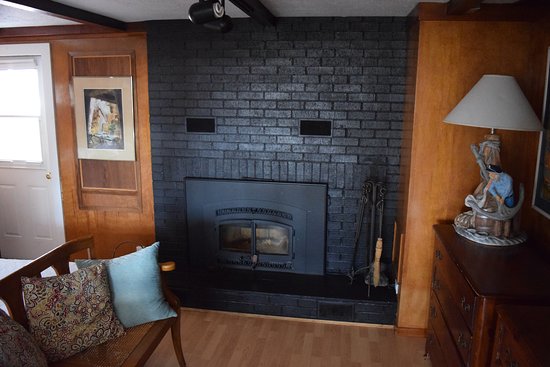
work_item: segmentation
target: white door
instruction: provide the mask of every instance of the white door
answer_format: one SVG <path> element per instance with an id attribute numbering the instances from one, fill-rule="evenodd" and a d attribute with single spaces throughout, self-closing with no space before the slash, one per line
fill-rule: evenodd
<path id="1" fill-rule="evenodd" d="M 4 258 L 35 258 L 47 252 L 65 241 L 56 140 L 53 90 L 49 44 L 20 44 L 16 45 L 0 45 L 0 255 Z"/>

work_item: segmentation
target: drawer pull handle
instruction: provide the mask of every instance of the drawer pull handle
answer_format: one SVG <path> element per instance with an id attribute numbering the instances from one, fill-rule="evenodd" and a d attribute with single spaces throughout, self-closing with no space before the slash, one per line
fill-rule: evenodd
<path id="1" fill-rule="evenodd" d="M 430 346 L 433 344 L 434 344 L 434 340 L 432 336 L 433 335 L 429 335 L 427 339 L 427 345 Z"/>
<path id="2" fill-rule="evenodd" d="M 520 366 L 519 363 L 513 360 L 512 359 L 512 354 L 509 348 L 506 348 L 504 352 L 504 358 L 505 360 L 509 360 L 508 367 L 518 367 Z"/>
<path id="3" fill-rule="evenodd" d="M 436 311 L 437 313 L 435 306 L 430 306 L 430 317 L 431 319 L 435 319 L 437 314 Z"/>
<path id="4" fill-rule="evenodd" d="M 459 333 L 457 341 L 457 344 L 462 348 L 467 349 L 468 347 L 468 342 L 462 333 Z"/>
<path id="5" fill-rule="evenodd" d="M 498 339 L 501 344 L 505 333 L 505 329 L 503 324 L 500 324 L 498 329 L 497 336 Z"/>
<path id="6" fill-rule="evenodd" d="M 465 312 L 470 312 L 471 310 L 471 305 L 468 303 L 466 303 L 466 299 L 465 296 L 462 296 L 461 300 L 461 304 L 462 308 Z"/>
<path id="7" fill-rule="evenodd" d="M 435 252 L 435 256 L 438 260 L 442 260 L 443 258 L 440 250 L 438 248 Z"/>

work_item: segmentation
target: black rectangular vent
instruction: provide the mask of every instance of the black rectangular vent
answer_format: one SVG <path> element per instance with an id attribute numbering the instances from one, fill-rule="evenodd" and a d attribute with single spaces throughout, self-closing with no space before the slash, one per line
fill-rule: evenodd
<path id="1" fill-rule="evenodd" d="M 186 118 L 186 131 L 192 133 L 215 133 L 216 129 L 215 124 L 215 118 Z"/>
<path id="2" fill-rule="evenodd" d="M 331 303 L 319 302 L 318 306 L 318 310 L 319 318 L 323 319 L 338 320 L 343 320 L 341 321 L 349 320 L 353 320 L 353 316 L 354 312 L 352 304 L 335 303 Z"/>
<path id="3" fill-rule="evenodd" d="M 300 120 L 300 135 L 313 136 L 331 136 L 331 131 L 332 125 L 331 121 L 327 120 Z"/>

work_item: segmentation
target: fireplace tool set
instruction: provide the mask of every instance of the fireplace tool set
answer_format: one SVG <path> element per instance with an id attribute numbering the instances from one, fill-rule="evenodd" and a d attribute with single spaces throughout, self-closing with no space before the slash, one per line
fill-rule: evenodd
<path id="1" fill-rule="evenodd" d="M 362 187 L 362 192 L 360 200 L 358 218 L 356 224 L 354 242 L 354 249 L 351 267 L 348 276 L 350 279 L 350 283 L 353 283 L 354 279 L 357 274 L 365 274 L 364 280 L 368 287 L 368 295 L 370 298 L 370 285 L 379 286 L 387 285 L 388 281 L 384 274 L 380 272 L 380 259 L 382 251 L 383 241 L 382 237 L 383 225 L 384 201 L 386 192 L 386 188 L 383 183 L 370 180 L 366 180 Z M 355 269 L 357 256 L 365 215 L 367 213 L 368 230 L 366 247 L 365 266 Z M 375 231 L 378 232 L 376 237 Z"/>

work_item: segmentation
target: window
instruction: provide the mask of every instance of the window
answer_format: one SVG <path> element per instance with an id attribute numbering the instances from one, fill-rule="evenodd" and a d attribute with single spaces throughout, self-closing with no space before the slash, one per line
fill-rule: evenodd
<path id="1" fill-rule="evenodd" d="M 0 161 L 6 162 L 18 162 L 43 163 L 40 122 L 42 117 L 39 72 L 36 60 L 32 58 L 8 57 L 2 57 L 0 63 Z"/>

